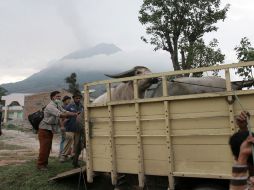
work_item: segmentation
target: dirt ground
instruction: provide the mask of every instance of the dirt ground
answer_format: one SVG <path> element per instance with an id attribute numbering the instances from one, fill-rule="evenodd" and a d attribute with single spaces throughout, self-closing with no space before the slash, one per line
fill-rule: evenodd
<path id="1" fill-rule="evenodd" d="M 3 128 L 3 133 L 0 137 L 0 166 L 12 164 L 17 164 L 25 162 L 32 159 L 36 159 L 38 157 L 39 147 L 39 143 L 37 134 L 33 134 L 32 131 L 25 132 L 14 130 L 4 130 Z M 59 153 L 60 136 L 56 134 L 53 140 L 52 151 L 50 155 L 54 157 L 57 157 Z"/>

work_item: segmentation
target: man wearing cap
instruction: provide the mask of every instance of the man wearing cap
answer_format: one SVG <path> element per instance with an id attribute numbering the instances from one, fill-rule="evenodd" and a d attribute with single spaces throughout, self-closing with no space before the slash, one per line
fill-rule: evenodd
<path id="1" fill-rule="evenodd" d="M 77 116 L 72 116 L 74 117 L 71 117 L 66 121 L 64 125 L 65 127 L 65 139 L 64 148 L 60 157 L 60 161 L 62 162 L 66 161 L 67 157 L 73 143 L 74 143 L 74 153 L 77 154 L 75 151 L 79 145 L 81 130 L 82 130 L 82 126 L 80 124 L 79 119 L 77 119 Z M 82 96 L 81 93 L 77 93 L 72 96 L 73 100 L 73 103 L 69 104 L 66 108 L 67 111 L 79 114 L 82 112 L 83 112 L 83 107 L 80 101 L 81 101 Z M 74 158 L 73 163 L 74 167 L 78 166 L 78 160 Z"/>
<path id="2" fill-rule="evenodd" d="M 65 138 L 65 129 L 64 124 L 66 121 L 65 117 L 64 119 L 63 117 L 60 121 L 61 137 L 60 146 L 59 155 L 60 157 L 61 153 L 63 150 Z M 71 101 L 71 97 L 66 95 L 66 96 L 63 97 L 62 102 L 63 103 L 62 107 L 65 111 L 68 105 L 69 105 Z"/>

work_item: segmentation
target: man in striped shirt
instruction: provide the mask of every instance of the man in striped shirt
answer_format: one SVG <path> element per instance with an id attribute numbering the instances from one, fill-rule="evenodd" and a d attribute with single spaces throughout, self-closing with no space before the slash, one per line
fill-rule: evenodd
<path id="1" fill-rule="evenodd" d="M 242 112 L 236 119 L 236 121 L 240 129 L 239 132 L 235 133 L 230 139 L 229 142 L 231 149 L 236 161 L 232 169 L 232 179 L 230 185 L 230 190 L 254 190 L 254 178 L 248 176 L 253 176 L 253 168 L 252 147 L 254 142 L 254 138 L 253 136 L 249 136 L 249 133 L 247 127 L 247 117 L 249 117 L 249 113 L 245 112 Z"/>

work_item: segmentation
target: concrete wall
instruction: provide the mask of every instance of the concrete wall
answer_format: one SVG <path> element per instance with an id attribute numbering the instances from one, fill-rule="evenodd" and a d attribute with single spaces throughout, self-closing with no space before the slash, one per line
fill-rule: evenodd
<path id="1" fill-rule="evenodd" d="M 45 106 L 50 102 L 50 93 L 52 92 L 42 92 L 44 93 L 32 94 L 34 95 L 25 96 L 24 105 L 24 120 L 26 120 L 28 119 L 28 115 L 37 111 L 41 109 Z M 72 95 L 68 92 L 64 90 L 61 90 L 61 95 L 63 98 L 66 94 L 67 95 L 71 97 Z"/>

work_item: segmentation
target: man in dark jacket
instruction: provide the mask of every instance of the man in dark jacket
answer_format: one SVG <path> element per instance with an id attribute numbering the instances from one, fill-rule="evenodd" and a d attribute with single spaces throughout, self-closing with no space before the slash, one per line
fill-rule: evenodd
<path id="1" fill-rule="evenodd" d="M 74 144 L 74 155 L 73 163 L 74 167 L 78 166 L 78 157 L 80 152 L 78 147 L 79 147 L 81 139 L 81 132 L 83 127 L 80 123 L 80 119 L 82 116 L 83 115 L 79 115 L 83 112 L 83 107 L 81 103 L 82 95 L 79 93 L 73 95 L 73 103 L 69 104 L 66 108 L 67 111 L 79 114 L 78 116 L 74 116 L 69 118 L 65 123 L 65 139 L 64 148 L 61 155 L 60 160 L 62 162 L 64 162 L 67 158 L 69 150 L 70 151 L 72 144 Z"/>

